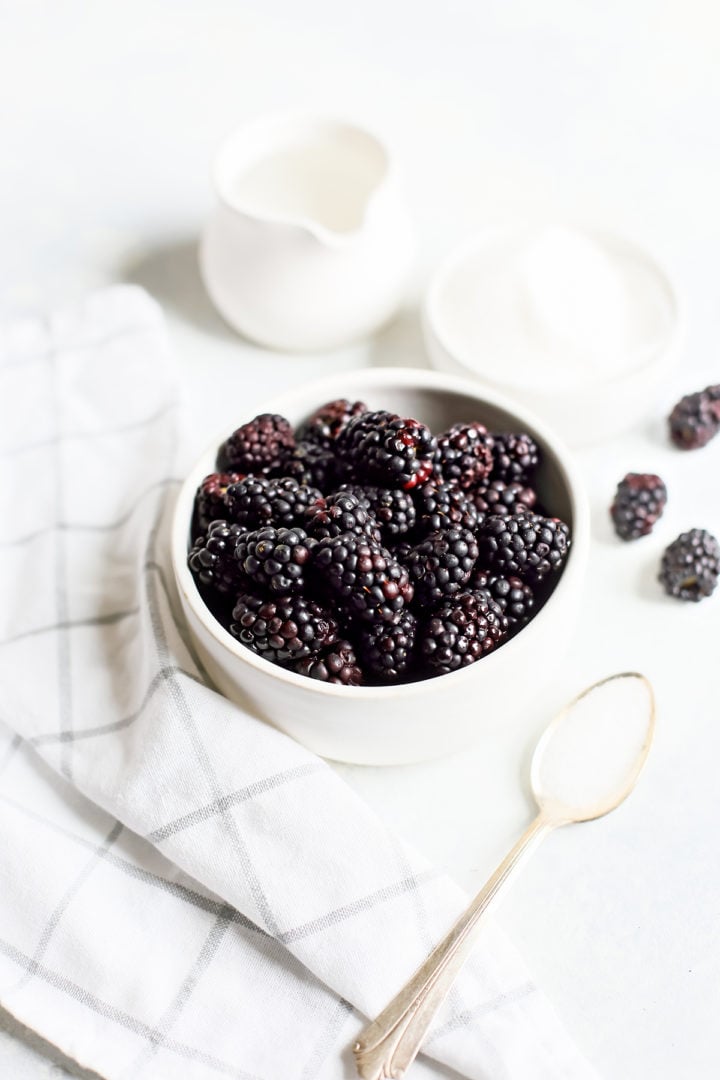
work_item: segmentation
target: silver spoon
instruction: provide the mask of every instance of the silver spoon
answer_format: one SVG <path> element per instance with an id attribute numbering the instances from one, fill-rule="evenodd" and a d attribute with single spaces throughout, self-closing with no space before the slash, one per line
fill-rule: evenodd
<path id="1" fill-rule="evenodd" d="M 655 705 L 652 687 L 645 677 L 636 673 L 621 673 L 599 681 L 581 693 L 554 718 L 536 745 L 531 767 L 531 788 L 540 811 L 468 907 L 414 975 L 376 1019 L 365 1028 L 353 1049 L 359 1075 L 365 1080 L 396 1080 L 404 1075 L 416 1057 L 428 1028 L 474 945 L 485 912 L 523 858 L 555 827 L 602 817 L 620 805 L 633 789 L 647 758 L 655 729 Z"/>

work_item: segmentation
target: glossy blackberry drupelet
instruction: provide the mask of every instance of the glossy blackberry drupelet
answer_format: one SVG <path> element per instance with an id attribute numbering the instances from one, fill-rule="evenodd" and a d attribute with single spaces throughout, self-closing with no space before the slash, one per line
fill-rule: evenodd
<path id="1" fill-rule="evenodd" d="M 623 540 L 633 540 L 649 534 L 664 510 L 667 500 L 667 489 L 661 478 L 654 474 L 628 473 L 619 484 L 610 511 L 616 534 Z"/>
<path id="2" fill-rule="evenodd" d="M 433 480 L 417 488 L 413 493 L 413 500 L 415 504 L 417 517 L 416 532 L 420 537 L 445 528 L 452 527 L 474 530 L 480 525 L 481 517 L 469 494 L 454 485 Z"/>
<path id="3" fill-rule="evenodd" d="M 342 471 L 336 454 L 309 442 L 298 442 L 288 457 L 284 458 L 278 466 L 270 470 L 269 476 L 277 477 L 291 477 L 301 484 L 318 488 L 323 492 L 332 491 L 339 481 Z"/>
<path id="4" fill-rule="evenodd" d="M 309 507 L 323 500 L 321 493 L 317 488 L 299 484 L 295 479 L 288 477 L 273 479 L 250 476 L 228 487 L 226 498 L 229 518 L 247 530 L 252 530 L 268 525 L 287 528 L 302 526 L 305 513 Z"/>
<path id="5" fill-rule="evenodd" d="M 351 402 L 347 399 L 338 399 L 322 405 L 297 431 L 297 439 L 314 445 L 325 450 L 333 451 L 337 437 L 347 426 L 352 419 L 368 411 L 367 405 L 360 401 Z"/>
<path id="6" fill-rule="evenodd" d="M 233 471 L 246 474 L 267 475 L 289 457 L 295 445 L 295 439 L 291 425 L 284 417 L 274 414 L 261 414 L 239 428 L 218 448 L 217 468 L 222 471 Z"/>
<path id="7" fill-rule="evenodd" d="M 240 642 L 267 660 L 277 663 L 286 663 L 316 655 L 325 647 L 334 643 L 338 635 L 338 624 L 327 609 L 317 603 L 302 596 L 288 596 L 269 599 L 250 593 L 241 593 L 237 598 L 233 611 L 233 621 L 229 630 Z"/>
<path id="8" fill-rule="evenodd" d="M 668 419 L 670 436 L 673 443 L 680 449 L 697 449 L 706 445 L 720 430 L 720 385 L 712 385 L 701 391 L 684 396 L 673 408 Z"/>
<path id="9" fill-rule="evenodd" d="M 536 604 L 533 588 L 517 577 L 508 577 L 490 573 L 484 569 L 475 571 L 470 580 L 470 590 L 475 591 L 484 591 L 499 607 L 507 619 L 509 633 L 515 632 L 527 623 L 534 616 Z"/>
<path id="10" fill-rule="evenodd" d="M 244 581 L 242 570 L 236 558 L 236 546 L 244 534 L 243 528 L 223 520 L 213 521 L 205 534 L 197 538 L 188 555 L 188 567 L 199 585 L 224 594 L 239 591 Z"/>
<path id="11" fill-rule="evenodd" d="M 507 576 L 517 576 L 531 585 L 539 583 L 551 574 L 558 572 L 564 564 L 570 545 L 570 533 L 567 524 L 555 518 L 545 518 L 536 514 L 529 513 L 512 517 L 492 516 L 483 521 L 478 533 L 479 563 L 495 573 Z"/>
<path id="12" fill-rule="evenodd" d="M 527 485 L 531 482 L 540 459 L 540 452 L 534 440 L 527 433 L 495 433 L 493 453 L 494 462 L 490 480 L 503 480 L 506 483 L 518 482 Z"/>
<path id="13" fill-rule="evenodd" d="M 242 571 L 259 591 L 269 590 L 272 594 L 284 596 L 304 592 L 306 575 L 311 558 L 311 551 L 317 543 L 300 528 L 276 528 L 268 526 L 245 534 L 239 539 L 236 549 L 236 559 Z"/>
<path id="14" fill-rule="evenodd" d="M 482 516 L 494 515 L 509 516 L 526 513 L 535 507 L 537 500 L 536 491 L 518 482 L 507 483 L 500 480 L 494 480 L 486 486 L 478 489 L 472 496 L 475 506 Z"/>
<path id="15" fill-rule="evenodd" d="M 436 441 L 429 428 L 413 419 L 400 417 L 387 411 L 365 412 L 352 419 L 339 435 L 336 442 L 338 454 L 356 478 L 393 488 L 400 487 L 407 491 L 423 483 L 432 475 Z"/>
<path id="16" fill-rule="evenodd" d="M 301 661 L 294 665 L 293 670 L 302 675 L 327 683 L 354 686 L 361 685 L 364 681 L 363 672 L 361 668 L 353 645 L 347 640 L 341 640 L 321 651 L 319 655 Z"/>
<path id="17" fill-rule="evenodd" d="M 483 591 L 475 592 L 465 591 L 442 604 L 418 631 L 418 655 L 420 663 L 428 675 L 441 675 L 468 665 L 480 659 L 503 641 L 507 634 L 507 622 L 499 606 Z"/>
<path id="18" fill-rule="evenodd" d="M 403 609 L 412 601 L 414 591 L 406 568 L 396 561 L 388 550 L 371 539 L 344 534 L 337 537 L 321 540 L 313 552 L 313 573 L 318 586 L 337 599 L 349 617 L 368 622 L 382 622 L 399 623 Z"/>
<path id="19" fill-rule="evenodd" d="M 358 649 L 363 668 L 368 675 L 383 681 L 394 681 L 408 673 L 412 666 L 414 658 L 414 649 L 417 632 L 417 620 L 409 610 L 403 610 L 398 624 L 382 623 L 374 623 L 364 624 L 358 627 Z"/>
<path id="20" fill-rule="evenodd" d="M 350 492 L 364 502 L 378 523 L 386 540 L 391 540 L 406 534 L 415 526 L 416 512 L 411 494 L 400 489 L 384 488 L 373 485 L 363 485 L 352 483 L 341 484 L 341 490 Z"/>
<path id="21" fill-rule="evenodd" d="M 229 514 L 225 496 L 229 486 L 243 479 L 241 474 L 232 472 L 228 473 L 215 472 L 205 477 L 196 492 L 194 521 L 198 532 L 205 532 L 211 523 L 216 520 L 227 519 Z"/>
<path id="22" fill-rule="evenodd" d="M 493 456 L 494 438 L 480 422 L 465 424 L 455 424 L 447 431 L 438 436 L 435 463 L 445 481 L 455 484 L 464 489 L 472 489 L 480 486 L 488 479 L 493 467 Z"/>
<path id="23" fill-rule="evenodd" d="M 697 602 L 711 595 L 715 591 L 720 573 L 720 545 L 714 535 L 703 529 L 694 529 L 679 536 L 665 551 L 662 558 L 659 578 L 667 594 L 679 599 Z"/>
<path id="24" fill-rule="evenodd" d="M 417 612 L 428 612 L 439 603 L 462 591 L 469 580 L 478 556 L 478 546 L 472 531 L 458 528 L 450 528 L 431 533 L 410 551 L 405 561 L 415 590 L 413 605 Z"/>
<path id="25" fill-rule="evenodd" d="M 303 526 L 309 535 L 319 540 L 348 533 L 357 536 L 363 536 L 372 539 L 378 543 L 382 541 L 381 531 L 375 519 L 368 509 L 366 503 L 350 492 L 340 491 L 310 505 L 305 512 Z"/>

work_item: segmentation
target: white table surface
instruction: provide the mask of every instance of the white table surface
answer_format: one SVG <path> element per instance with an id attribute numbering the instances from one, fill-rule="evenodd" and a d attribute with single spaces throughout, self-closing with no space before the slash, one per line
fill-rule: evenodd
<path id="1" fill-rule="evenodd" d="M 601 5 L 463 0 L 440 4 L 370 0 L 352 6 L 327 0 L 236 2 L 28 0 L 0 5 L 0 302 L 4 309 L 32 309 L 71 300 L 90 288 L 123 279 L 141 283 L 162 303 L 192 404 L 197 447 L 224 425 L 247 418 L 275 388 L 344 367 L 424 363 L 416 301 L 438 257 L 472 228 L 521 216 L 590 220 L 628 231 L 666 258 L 687 303 L 687 341 L 682 371 L 663 399 L 720 379 L 718 251 L 720 247 L 720 82 L 716 73 L 720 26 L 709 3 L 609 0 Z M 571 654 L 533 710 L 531 728 L 541 727 L 550 710 L 588 682 L 614 670 L 638 668 L 652 677 L 660 704 L 657 744 L 638 792 L 615 816 L 550 837 L 497 913 L 580 1045 L 607 1080 L 707 1080 L 720 1074 L 720 1047 L 714 1034 L 720 1003 L 720 859 L 716 837 L 720 795 L 720 670 L 717 660 L 720 597 L 695 607 L 664 599 L 654 581 L 659 553 L 676 534 L 695 525 L 720 531 L 720 444 L 696 455 L 681 455 L 666 444 L 661 407 L 656 418 L 622 439 L 579 455 L 593 505 L 594 540 L 582 615 Z M 347 112 L 385 132 L 403 164 L 421 246 L 406 309 L 377 339 L 332 355 L 292 357 L 264 353 L 233 335 L 214 313 L 200 285 L 195 264 L 196 235 L 211 203 L 207 161 L 222 135 L 245 116 L 292 103 Z M 524 776 L 532 737 L 508 736 L 437 764 L 389 769 L 342 768 L 343 774 L 389 822 L 469 888 L 477 887 L 529 817 Z M 612 538 L 605 512 L 617 479 L 630 469 L 659 471 L 671 489 L 669 509 L 654 536 L 633 546 Z M 29 1080 L 62 1073 L 47 1046 L 35 1045 L 0 1017 L 0 1073 Z"/>

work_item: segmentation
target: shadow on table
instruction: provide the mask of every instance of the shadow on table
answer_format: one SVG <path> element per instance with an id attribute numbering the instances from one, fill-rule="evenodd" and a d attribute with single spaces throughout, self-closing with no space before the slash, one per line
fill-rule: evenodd
<path id="1" fill-rule="evenodd" d="M 4 1032 L 26 1049 L 27 1053 L 38 1061 L 38 1076 L 51 1075 L 59 1078 L 65 1076 L 73 1077 L 77 1080 L 101 1080 L 98 1074 L 83 1068 L 65 1055 L 55 1046 L 30 1029 L 24 1026 L 0 1006 L 0 1032 Z M 46 1067 L 45 1072 L 40 1071 L 40 1060 Z"/>
<path id="2" fill-rule="evenodd" d="M 370 339 L 368 354 L 372 366 L 428 367 L 429 363 L 423 340 L 420 318 L 418 307 L 409 305 L 401 308 L 395 316 Z"/>

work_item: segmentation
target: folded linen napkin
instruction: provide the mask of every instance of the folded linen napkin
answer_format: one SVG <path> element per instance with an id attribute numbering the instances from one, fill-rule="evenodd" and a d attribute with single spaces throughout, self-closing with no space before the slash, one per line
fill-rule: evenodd
<path id="1" fill-rule="evenodd" d="M 392 835 L 325 762 L 209 689 L 180 615 L 168 564 L 167 528 L 185 457 L 178 430 L 178 389 L 159 310 L 140 289 L 116 286 L 48 319 L 7 323 L 0 330 L 0 513 L 4 522 L 0 562 L 0 684 L 2 688 L 0 748 L 0 1002 L 20 1020 L 109 1080 L 237 1077 L 243 1080 L 331 1080 L 355 1075 L 349 1048 L 363 1024 L 385 1005 L 468 901 L 460 889 Z M 418 1079 L 457 1074 L 476 1080 L 579 1080 L 592 1075 L 510 945 L 490 924 L 413 1067 Z"/>

